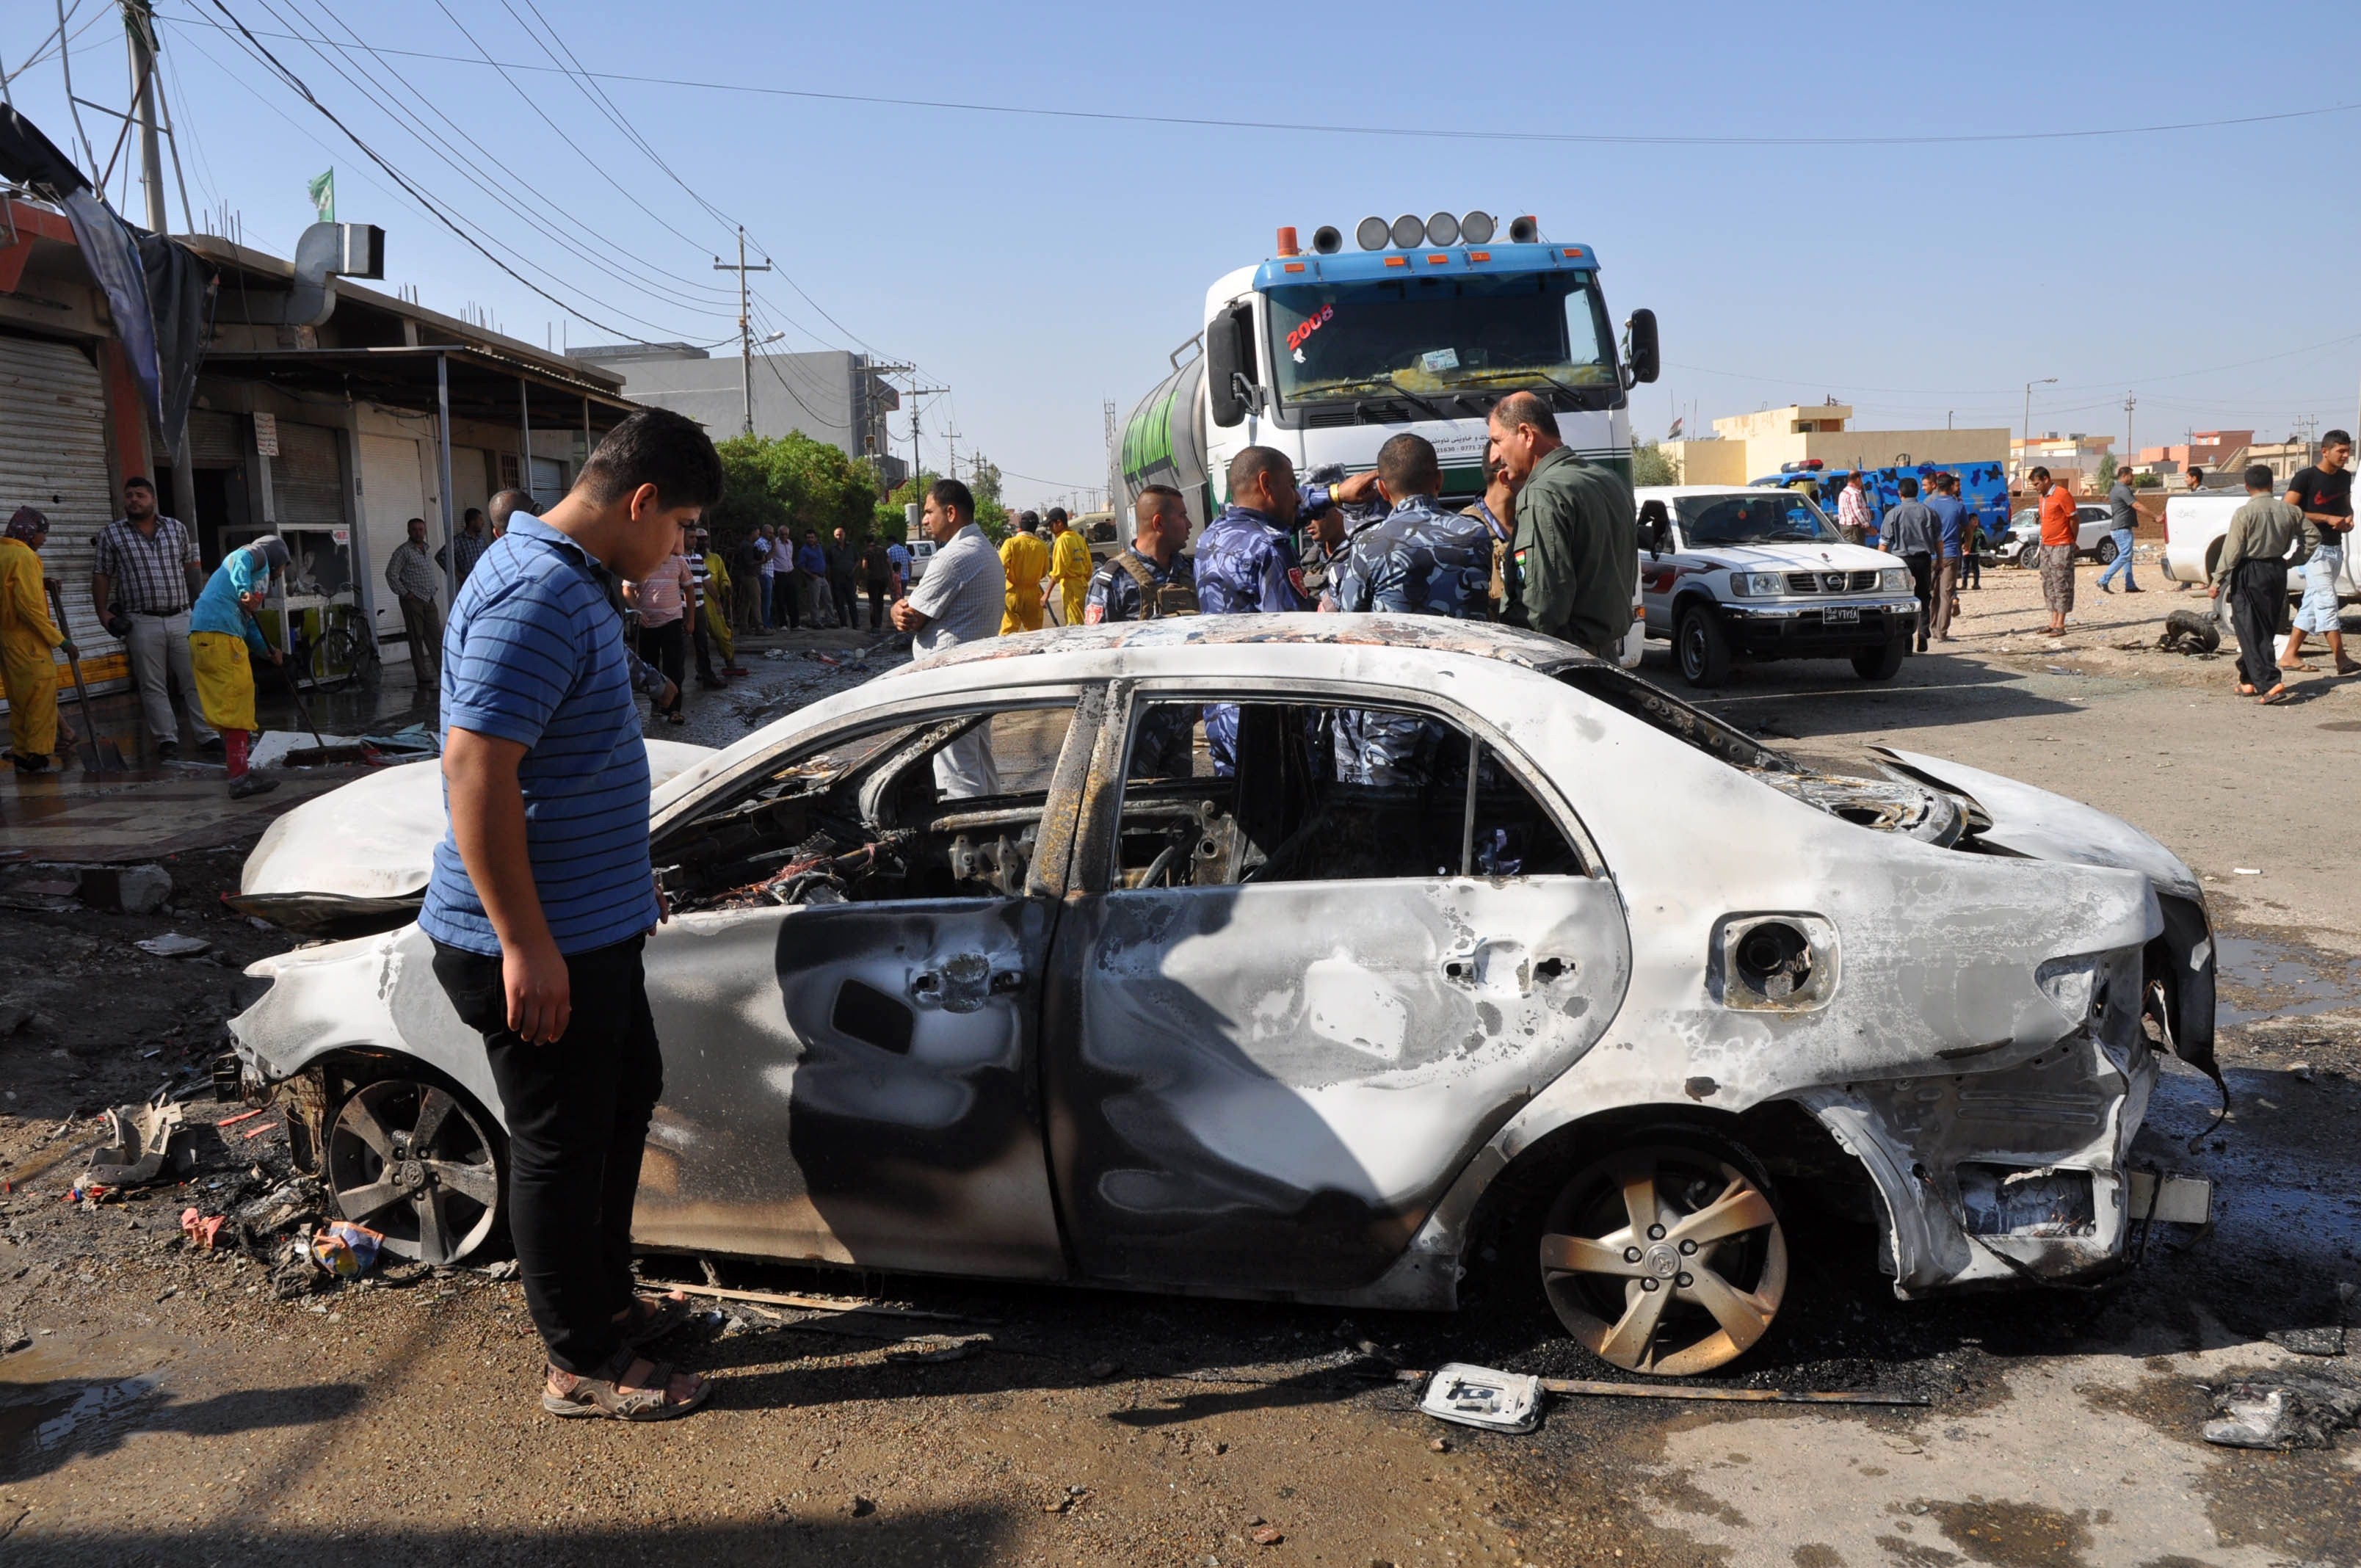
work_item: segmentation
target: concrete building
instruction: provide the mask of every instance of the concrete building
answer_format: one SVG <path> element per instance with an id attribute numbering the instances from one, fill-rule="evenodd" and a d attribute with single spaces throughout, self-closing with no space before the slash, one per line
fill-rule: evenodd
<path id="1" fill-rule="evenodd" d="M 756 434 L 777 439 L 796 431 L 837 446 L 850 456 L 873 460 L 889 486 L 906 477 L 907 463 L 890 452 L 885 415 L 899 407 L 898 394 L 865 356 L 829 349 L 818 353 L 756 354 L 751 378 L 752 426 Z M 740 356 L 719 357 L 688 344 L 673 343 L 606 345 L 571 349 L 568 355 L 621 376 L 626 395 L 636 401 L 675 410 L 700 422 L 717 440 L 742 433 L 746 420 L 746 365 Z"/>
<path id="2" fill-rule="evenodd" d="M 2018 438 L 2009 441 L 2010 457 L 2008 472 L 2012 479 L 2021 481 L 2030 466 L 2048 467 L 2053 479 L 2075 494 L 2093 490 L 2103 460 L 2111 454 L 2113 438 L 2106 435 L 2090 435 L 2080 433 L 2062 434 L 2053 432 L 2027 439 Z"/>
<path id="3" fill-rule="evenodd" d="M 2255 431 L 2246 429 L 2192 432 L 2185 444 L 2141 448 L 2135 466 L 2142 470 L 2165 475 L 2178 475 L 2195 466 L 2209 477 L 2246 465 L 2247 449 L 2254 444 Z"/>
<path id="4" fill-rule="evenodd" d="M 2000 461 L 2010 442 L 2006 428 L 1859 430 L 1852 427 L 1852 407 L 1832 401 L 1819 405 L 1791 405 L 1713 420 L 1714 439 L 1664 443 L 1661 448 L 1685 484 L 1741 484 L 1780 471 L 1784 465 L 1817 458 L 1829 469 L 1873 468 L 1916 463 L 1964 464 Z"/>

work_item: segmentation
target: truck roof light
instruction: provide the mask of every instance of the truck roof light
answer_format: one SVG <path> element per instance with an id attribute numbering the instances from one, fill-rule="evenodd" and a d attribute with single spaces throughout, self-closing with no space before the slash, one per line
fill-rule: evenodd
<path id="1" fill-rule="evenodd" d="M 1409 264 L 1407 258 L 1400 256 L 1389 256 L 1384 258 L 1384 266 L 1390 268 L 1406 268 Z"/>
<path id="2" fill-rule="evenodd" d="M 1538 222 L 1535 216 L 1528 214 L 1512 219 L 1510 227 L 1510 238 L 1511 243 L 1527 244 L 1534 242 L 1538 237 Z"/>
<path id="3" fill-rule="evenodd" d="M 1372 214 L 1361 220 L 1356 228 L 1356 241 L 1363 250 L 1372 251 L 1384 248 L 1389 238 L 1389 228 L 1385 219 Z"/>
<path id="4" fill-rule="evenodd" d="M 1449 247 L 1458 242 L 1461 235 L 1461 225 L 1454 215 L 1446 212 L 1439 212 L 1428 216 L 1424 230 L 1427 243 L 1439 247 Z"/>
<path id="5" fill-rule="evenodd" d="M 1396 218 L 1390 227 L 1389 236 L 1395 247 L 1406 250 L 1417 247 L 1424 236 L 1424 225 L 1416 215 L 1405 214 Z"/>
<path id="6" fill-rule="evenodd" d="M 1306 269 L 1306 264 L 1299 261 L 1288 261 L 1282 263 L 1284 271 L 1290 273 L 1301 273 Z"/>
<path id="7" fill-rule="evenodd" d="M 1430 264 L 1439 265 L 1447 263 L 1449 258 L 1446 253 L 1433 253 L 1428 255 L 1426 258 Z"/>
<path id="8" fill-rule="evenodd" d="M 1564 247 L 1563 256 L 1567 258 L 1580 258 L 1584 254 L 1583 248 L 1578 247 Z"/>
<path id="9" fill-rule="evenodd" d="M 1277 229 L 1276 254 L 1283 258 L 1301 254 L 1296 227 L 1283 225 Z"/>
<path id="10" fill-rule="evenodd" d="M 1481 210 L 1472 210 L 1459 217 L 1459 227 L 1462 239 L 1468 244 L 1477 245 L 1489 244 L 1496 231 L 1496 221 L 1492 215 Z"/>
<path id="11" fill-rule="evenodd" d="M 1487 250 L 1473 250 L 1468 253 L 1468 259 L 1472 262 L 1488 262 L 1490 258 L 1490 253 Z"/>
<path id="12" fill-rule="evenodd" d="M 1315 230 L 1312 239 L 1312 248 L 1317 254 L 1325 255 L 1335 254 L 1342 250 L 1343 237 L 1336 226 L 1323 225 Z"/>

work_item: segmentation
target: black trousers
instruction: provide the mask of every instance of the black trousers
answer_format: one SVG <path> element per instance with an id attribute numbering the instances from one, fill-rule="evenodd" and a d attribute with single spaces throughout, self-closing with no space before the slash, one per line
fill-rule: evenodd
<path id="1" fill-rule="evenodd" d="M 674 713 L 681 711 L 682 702 L 681 687 L 685 685 L 686 630 L 686 621 L 677 620 L 659 626 L 642 626 L 641 637 L 641 656 L 674 683 L 675 688 L 673 703 L 660 711 Z"/>
<path id="2" fill-rule="evenodd" d="M 869 629 L 873 631 L 883 629 L 886 623 L 886 612 L 891 595 L 891 579 L 871 582 L 865 586 L 870 615 Z"/>
<path id="3" fill-rule="evenodd" d="M 858 598 L 854 582 L 851 579 L 829 579 L 828 587 L 839 625 L 846 629 L 856 629 L 858 625 L 857 607 Z"/>
<path id="4" fill-rule="evenodd" d="M 1910 573 L 1919 608 L 1916 639 L 1916 651 L 1926 652 L 1932 626 L 1933 609 L 1932 556 L 1928 554 L 1914 552 L 1904 555 L 1903 559 Z"/>
<path id="5" fill-rule="evenodd" d="M 595 1376 L 606 1368 L 621 1348 L 615 1317 L 632 1302 L 631 1222 L 647 1128 L 662 1090 L 662 1061 L 645 990 L 641 937 L 567 958 L 572 1008 L 566 1033 L 554 1045 L 529 1045 L 507 1028 L 501 959 L 437 944 L 432 967 L 460 1019 L 482 1036 L 509 1135 L 508 1223 L 519 1260 L 529 1310 L 553 1365 L 568 1373 Z"/>
<path id="6" fill-rule="evenodd" d="M 710 687 L 724 684 L 716 672 L 712 660 L 709 630 L 704 611 L 698 608 L 692 608 L 686 619 L 691 630 L 691 639 L 697 673 L 701 683 Z"/>
<path id="7" fill-rule="evenodd" d="M 2284 680 L 2277 663 L 2276 637 L 2286 605 L 2288 572 L 2284 562 L 2273 560 L 2245 560 L 2235 565 L 2225 591 L 2239 647 L 2240 680 L 2265 693 Z"/>

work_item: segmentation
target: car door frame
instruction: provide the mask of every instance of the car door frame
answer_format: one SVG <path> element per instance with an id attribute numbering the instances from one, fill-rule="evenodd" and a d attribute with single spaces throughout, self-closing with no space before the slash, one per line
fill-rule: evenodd
<path id="1" fill-rule="evenodd" d="M 805 732 L 713 780 L 665 814 L 662 835 L 680 830 L 747 793 L 755 776 L 884 729 L 923 733 L 952 718 L 1073 705 L 1068 731 L 1045 787 L 1034 855 L 1021 896 L 902 900 L 763 910 L 684 912 L 653 942 L 651 949 L 711 943 L 714 1000 L 684 1002 L 652 965 L 651 990 L 669 1082 L 652 1128 L 642 1183 L 640 1240 L 652 1250 L 734 1254 L 915 1272 L 1052 1280 L 1066 1277 L 1071 1266 L 1049 1173 L 1042 1084 L 1041 999 L 1062 911 L 1064 883 L 1089 758 L 1106 712 L 1102 683 L 1066 680 L 915 703 L 881 721 L 872 709 Z M 905 1135 L 929 1131 L 921 1115 L 981 1089 L 978 1073 L 1000 1080 L 993 1092 L 1021 1095 L 1022 1118 L 984 1165 L 942 1173 L 906 1159 L 869 1184 L 818 1167 L 884 1158 L 884 1136 L 865 1152 L 851 1128 L 818 1154 L 796 1124 L 796 1073 L 836 1072 L 842 1102 L 910 1105 L 907 1123 L 869 1122 Z M 906 920 L 914 932 L 954 929 L 1024 956 L 1020 981 L 1008 984 L 1008 966 L 987 954 L 983 974 L 963 977 L 898 944 L 846 956 L 842 981 L 817 980 L 794 966 L 790 942 L 881 921 Z M 852 979 L 904 1005 L 913 1028 L 965 1031 L 970 1058 L 935 1082 L 909 1071 L 911 1045 L 863 1057 L 850 1046 L 876 1045 L 844 1022 L 842 993 Z M 977 1015 L 1004 1010 L 1016 1030 L 1010 1064 L 973 1059 Z M 900 1200 L 935 1221 L 963 1211 L 972 1225 L 895 1237 L 886 1204 Z M 725 1046 L 731 1059 L 712 1062 L 714 1022 L 744 1033 Z M 895 773 L 926 761 L 891 762 L 906 740 L 882 753 Z M 776 988 L 764 986 L 759 965 L 771 963 Z M 984 1184 L 972 1193 L 957 1190 L 961 1177 Z M 733 988 L 726 969 L 746 970 Z"/>
<path id="2" fill-rule="evenodd" d="M 1066 916 L 1052 944 L 1040 1038 L 1051 1175 L 1077 1275 L 1103 1282 L 1235 1294 L 1329 1298 L 1373 1281 L 1401 1255 L 1425 1219 L 1500 1126 L 1605 1037 L 1629 992 L 1634 954 L 1629 913 L 1598 845 L 1555 784 L 1495 723 L 1451 696 L 1345 677 L 1166 676 L 1117 678 L 1109 685 L 1065 885 Z M 1566 1033 L 1580 1040 L 1552 1061 L 1522 1064 L 1521 1091 L 1471 1110 L 1455 1149 L 1421 1192 L 1421 1207 L 1398 1212 L 1352 1212 L 1336 1217 L 1382 1237 L 1393 1250 L 1353 1283 L 1323 1278 L 1290 1286 L 1261 1276 L 1253 1260 L 1205 1255 L 1189 1277 L 1176 1277 L 1170 1247 L 1093 1234 L 1090 1146 L 1106 1101 L 1090 1101 L 1090 1081 L 1121 1076 L 1091 1062 L 1084 1000 L 1089 969 L 1102 955 L 1083 950 L 1095 929 L 1085 902 L 1109 897 L 1134 714 L 1148 700 L 1402 705 L 1452 722 L 1481 743 L 1549 817 L 1580 862 L 1584 899 L 1611 927 L 1580 986 L 1598 985 L 1605 1005 L 1566 1006 Z M 1469 982 L 1537 989 L 1507 960 L 1488 974 L 1480 940 L 1466 952 Z M 1481 889 L 1522 879 L 1438 878 L 1434 883 Z M 1257 886 L 1287 889 L 1321 885 L 1300 882 Z"/>

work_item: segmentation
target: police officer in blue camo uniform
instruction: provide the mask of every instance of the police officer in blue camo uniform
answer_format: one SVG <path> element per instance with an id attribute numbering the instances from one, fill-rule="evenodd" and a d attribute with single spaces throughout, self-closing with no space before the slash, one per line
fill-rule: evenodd
<path id="1" fill-rule="evenodd" d="M 1243 448 L 1230 462 L 1226 477 L 1229 504 L 1202 530 L 1196 553 L 1196 588 L 1201 612 L 1207 615 L 1300 612 L 1314 608 L 1304 593 L 1301 565 L 1292 536 L 1302 512 L 1302 500 L 1289 457 L 1274 448 L 1257 445 Z M 1234 774 L 1237 712 L 1235 705 L 1220 704 L 1203 709 L 1208 747 L 1216 774 Z"/>
<path id="2" fill-rule="evenodd" d="M 1182 495 L 1171 487 L 1152 484 L 1143 488 L 1135 502 L 1137 527 L 1133 543 L 1097 567 L 1088 586 L 1083 620 L 1086 626 L 1198 615 L 1193 558 L 1182 550 L 1191 524 Z M 1182 704 L 1157 704 L 1137 729 L 1127 772 L 1131 778 L 1188 778 L 1194 774 L 1193 734 L 1197 710 Z"/>
<path id="3" fill-rule="evenodd" d="M 1480 520 L 1441 509 L 1434 499 L 1443 485 L 1439 458 L 1430 442 L 1406 433 L 1389 439 L 1379 451 L 1375 484 L 1391 510 L 1351 533 L 1323 609 L 1344 612 L 1432 615 L 1480 620 L 1488 615 L 1492 539 Z M 1338 778 L 1343 783 L 1393 785 L 1414 784 L 1431 776 L 1437 728 L 1409 715 L 1341 709 L 1334 717 Z"/>

